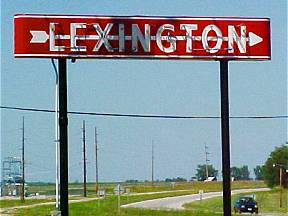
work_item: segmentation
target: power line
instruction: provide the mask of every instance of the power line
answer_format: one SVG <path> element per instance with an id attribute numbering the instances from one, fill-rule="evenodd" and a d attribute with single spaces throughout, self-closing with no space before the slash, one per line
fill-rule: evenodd
<path id="1" fill-rule="evenodd" d="M 156 115 L 136 114 L 129 114 L 111 113 L 107 113 L 89 112 L 71 111 L 66 112 L 69 114 L 76 115 L 84 115 L 97 116 L 118 117 L 140 118 L 148 118 L 169 119 L 219 119 L 222 117 L 216 116 L 191 116 L 171 115 Z M 273 115 L 269 116 L 231 116 L 228 118 L 233 119 L 284 119 L 288 118 L 288 116 L 286 115 Z M 53 113 L 55 112 L 54 110 L 44 109 L 28 108 L 16 107 L 4 106 L 0 106 L 1 109 L 15 110 L 33 112 Z"/>

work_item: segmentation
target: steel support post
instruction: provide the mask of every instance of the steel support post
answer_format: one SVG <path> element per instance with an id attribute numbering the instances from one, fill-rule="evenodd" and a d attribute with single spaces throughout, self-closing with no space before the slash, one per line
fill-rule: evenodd
<path id="1" fill-rule="evenodd" d="M 229 82 L 228 75 L 228 60 L 221 60 L 220 63 L 220 75 L 221 97 L 221 124 L 222 146 L 222 161 L 223 183 L 223 206 L 224 216 L 231 216 L 231 187 L 230 180 L 231 182 L 230 171 L 230 146 L 229 123 L 229 93 L 228 80 Z"/>
<path id="2" fill-rule="evenodd" d="M 68 128 L 67 105 L 67 64 L 65 58 L 61 58 L 58 60 L 59 80 L 59 123 L 60 145 L 60 204 L 61 216 L 68 216 Z"/>

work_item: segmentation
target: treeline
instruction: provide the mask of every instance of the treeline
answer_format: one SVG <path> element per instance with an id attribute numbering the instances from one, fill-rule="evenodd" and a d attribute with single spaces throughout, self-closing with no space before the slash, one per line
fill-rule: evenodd
<path id="1" fill-rule="evenodd" d="M 280 179 L 282 179 L 281 185 L 284 187 L 288 187 L 288 143 L 287 143 L 279 147 L 277 147 L 271 152 L 264 165 L 257 165 L 253 170 L 255 176 L 255 180 L 264 180 L 269 187 L 273 187 L 280 184 Z M 191 177 L 191 181 L 203 181 L 207 179 L 207 175 L 209 177 L 213 177 L 218 178 L 218 171 L 211 165 L 203 164 L 197 165 L 196 173 L 195 177 Z M 251 180 L 250 173 L 248 165 L 244 165 L 239 167 L 235 166 L 231 167 L 231 177 L 233 181 L 242 180 Z M 184 178 L 180 177 L 174 178 L 167 178 L 163 181 L 168 182 L 187 182 L 188 180 Z M 137 183 L 139 180 L 127 180 L 126 183 Z M 154 182 L 161 182 L 159 179 Z M 144 182 L 150 182 L 145 180 Z"/>
<path id="2" fill-rule="evenodd" d="M 214 165 L 208 165 L 204 164 L 202 165 L 198 165 L 196 171 L 196 179 L 199 181 L 203 181 L 207 179 L 207 175 L 208 173 L 208 177 L 218 177 L 218 170 L 217 170 L 212 166 Z M 231 176 L 233 179 L 234 180 L 251 180 L 250 175 L 250 173 L 247 165 L 243 165 L 245 166 L 237 167 L 235 166 L 231 167 Z"/>
<path id="3" fill-rule="evenodd" d="M 180 177 L 176 177 L 178 178 L 167 178 L 166 177 L 165 182 L 187 182 L 187 179 Z"/>

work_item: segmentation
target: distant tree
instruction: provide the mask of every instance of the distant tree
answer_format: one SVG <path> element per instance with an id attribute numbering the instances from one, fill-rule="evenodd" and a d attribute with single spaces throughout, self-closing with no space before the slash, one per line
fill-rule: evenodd
<path id="1" fill-rule="evenodd" d="M 254 169 L 255 179 L 258 180 L 263 180 L 264 179 L 263 176 L 263 166 L 257 165 Z"/>
<path id="2" fill-rule="evenodd" d="M 250 176 L 249 178 L 250 174 L 250 173 L 247 165 L 245 165 L 241 167 L 242 180 L 250 180 Z"/>
<path id="3" fill-rule="evenodd" d="M 288 144 L 286 141 L 286 144 L 281 146 L 282 147 L 276 147 L 270 154 L 263 167 L 263 174 L 264 180 L 267 184 L 271 188 L 277 185 L 279 185 L 280 181 L 280 174 L 279 176 L 280 169 L 279 165 L 283 167 L 282 172 L 282 185 L 287 188 L 288 186 L 288 174 L 286 170 L 288 169 Z M 274 167 L 273 164 L 277 164 Z"/>
<path id="4" fill-rule="evenodd" d="M 175 182 L 187 182 L 187 179 L 181 177 L 177 177 L 175 180 Z"/>
<path id="5" fill-rule="evenodd" d="M 205 164 L 203 165 L 198 165 L 197 168 L 196 172 L 196 176 L 199 181 L 204 181 L 206 178 L 206 166 Z M 217 177 L 218 175 L 218 170 L 217 170 L 212 166 L 214 165 L 208 165 L 208 172 L 209 176 L 212 176 Z"/>
<path id="6" fill-rule="evenodd" d="M 187 179 L 180 177 L 176 177 L 178 178 L 167 178 L 166 177 L 165 182 L 187 182 Z"/>
<path id="7" fill-rule="evenodd" d="M 235 180 L 241 180 L 241 172 L 240 168 L 234 166 L 230 168 L 231 172 L 231 177 L 234 177 Z"/>
<path id="8" fill-rule="evenodd" d="M 249 177 L 250 173 L 247 165 L 245 165 L 241 167 L 231 167 L 231 176 L 234 177 L 235 180 L 247 180 L 251 179 Z"/>
<path id="9" fill-rule="evenodd" d="M 127 182 L 125 183 L 137 183 L 138 181 L 139 180 L 130 179 L 125 181 Z"/>

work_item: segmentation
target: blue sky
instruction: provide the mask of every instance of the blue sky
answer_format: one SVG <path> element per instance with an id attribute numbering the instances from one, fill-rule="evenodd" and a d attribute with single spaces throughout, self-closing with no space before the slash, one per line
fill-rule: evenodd
<path id="1" fill-rule="evenodd" d="M 36 0 L 32 1 L 16 0 L 2 0 L 1 5 L 1 106 L 9 106 L 54 109 L 54 92 L 55 78 L 50 59 L 14 59 L 13 54 L 13 15 L 19 13 L 79 14 L 88 15 L 149 15 L 172 16 L 232 16 L 271 17 L 272 61 L 229 62 L 230 106 L 230 116 L 287 115 L 287 0 L 224 1 L 190 1 L 157 1 L 153 0 L 139 1 L 83 1 L 69 0 L 55 1 Z M 220 116 L 219 62 L 205 61 L 116 60 L 93 60 L 79 60 L 74 64 L 68 62 L 68 110 L 73 111 L 146 114 Z M 197 164 L 204 164 L 204 143 L 208 145 L 210 154 L 209 158 L 214 166 L 221 172 L 221 151 L 220 120 L 181 120 L 137 119 L 78 116 L 69 115 L 69 175 L 71 181 L 82 180 L 82 149 L 81 133 L 82 121 L 86 120 L 88 163 L 88 180 L 94 181 L 94 154 L 93 139 L 94 126 L 98 127 L 99 153 L 99 169 L 100 181 L 117 181 L 129 179 L 150 179 L 151 144 L 153 139 L 155 146 L 155 171 L 156 179 L 179 176 L 187 178 L 194 176 Z M 55 154 L 54 131 L 54 114 L 49 114 L 1 110 L 1 158 L 8 156 L 20 156 L 21 138 L 21 118 L 25 115 L 26 127 L 26 174 L 28 181 L 54 181 Z M 263 164 L 272 150 L 287 141 L 287 119 L 246 120 L 234 119 L 230 121 L 231 147 L 231 166 L 248 165 L 251 171 L 257 164 Z"/>

